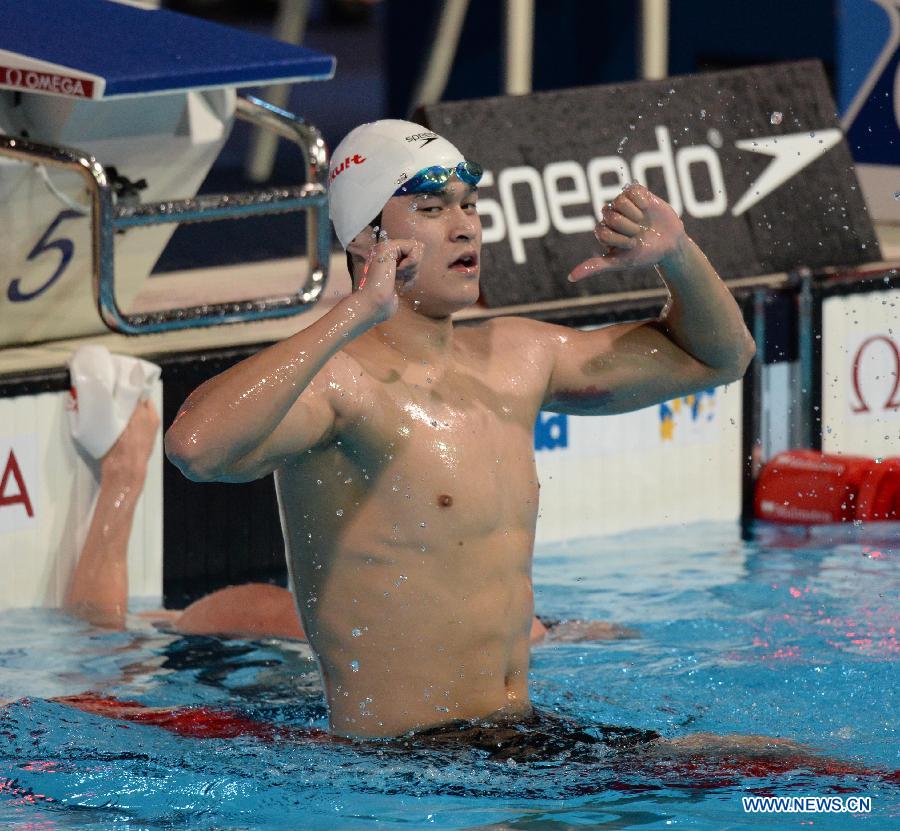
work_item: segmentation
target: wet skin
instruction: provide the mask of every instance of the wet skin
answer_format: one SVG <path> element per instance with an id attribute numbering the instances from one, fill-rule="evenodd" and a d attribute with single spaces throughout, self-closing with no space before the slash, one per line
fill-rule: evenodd
<path id="1" fill-rule="evenodd" d="M 531 566 L 539 489 L 533 453 L 533 425 L 539 410 L 592 414 L 623 412 L 741 376 L 751 353 L 737 306 L 664 202 L 648 213 L 647 258 L 667 257 L 694 312 L 696 338 L 681 337 L 682 346 L 655 324 L 623 324 L 590 334 L 518 318 L 499 318 L 479 325 L 454 328 L 450 314 L 477 301 L 481 227 L 472 190 L 454 179 L 442 195 L 392 197 L 381 214 L 389 240 L 374 247 L 371 228 L 355 239 L 347 249 L 367 264 L 357 292 L 307 329 L 236 366 L 192 394 L 166 438 L 168 455 L 193 479 L 243 481 L 275 472 L 293 586 L 304 628 L 321 666 L 333 733 L 349 736 L 391 736 L 453 720 L 528 712 L 529 638 L 533 612 Z M 611 218 L 623 236 L 621 250 L 633 251 L 641 212 L 629 203 L 634 222 Z M 603 242 L 616 246 L 620 232 L 609 232 Z M 695 349 L 715 365 L 690 355 L 683 346 Z"/>
<path id="2" fill-rule="evenodd" d="M 383 224 L 390 238 L 416 239 L 424 244 L 414 283 L 392 318 L 348 344 L 344 351 L 357 362 L 355 406 L 337 425 L 329 441 L 278 469 L 276 480 L 302 623 L 322 667 L 334 730 L 347 734 L 394 735 L 445 720 L 478 717 L 499 710 L 528 710 L 527 671 L 533 606 L 531 560 L 539 496 L 532 433 L 551 369 L 534 346 L 524 353 L 509 351 L 503 321 L 450 331 L 448 314 L 478 299 L 478 267 L 447 267 L 461 252 L 480 254 L 480 225 L 470 190 L 456 183 L 448 196 L 395 198 L 383 210 Z"/>
<path id="3" fill-rule="evenodd" d="M 496 323 L 458 332 L 452 353 L 441 366 L 410 364 L 378 344 L 353 342 L 347 349 L 361 366 L 361 408 L 326 447 L 315 449 L 277 471 L 276 479 L 303 626 L 322 666 L 334 726 L 338 732 L 392 735 L 450 718 L 474 718 L 499 710 L 526 709 L 529 636 L 533 612 L 531 560 L 539 496 L 531 433 L 545 387 L 520 369 L 524 358 L 540 366 L 540 355 L 507 356 L 497 345 L 503 326 Z"/>

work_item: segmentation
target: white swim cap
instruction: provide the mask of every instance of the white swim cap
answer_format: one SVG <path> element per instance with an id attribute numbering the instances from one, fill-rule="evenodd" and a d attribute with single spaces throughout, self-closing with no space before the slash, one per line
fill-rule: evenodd
<path id="1" fill-rule="evenodd" d="M 408 121 L 388 119 L 360 125 L 351 131 L 341 142 L 332 155 L 329 173 L 329 211 L 338 238 L 344 248 L 377 216 L 394 193 L 404 182 L 425 168 L 432 166 L 454 167 L 465 158 L 453 144 L 424 127 Z"/>

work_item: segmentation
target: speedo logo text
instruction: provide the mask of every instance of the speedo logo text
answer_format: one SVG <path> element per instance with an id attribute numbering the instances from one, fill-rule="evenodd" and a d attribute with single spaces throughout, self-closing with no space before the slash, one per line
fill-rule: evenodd
<path id="1" fill-rule="evenodd" d="M 543 237 L 552 227 L 562 234 L 590 233 L 601 216 L 603 206 L 616 196 L 632 180 L 648 186 L 648 171 L 661 175 L 665 189 L 655 189 L 659 196 L 667 200 L 678 214 L 701 218 L 723 216 L 730 208 L 720 157 L 712 145 L 698 144 L 674 148 L 668 127 L 658 125 L 655 129 L 656 148 L 637 153 L 629 161 L 617 154 L 593 157 L 584 165 L 574 160 L 552 161 L 541 170 L 525 165 L 503 168 L 495 178 L 492 171 L 486 169 L 480 183 L 479 214 L 490 221 L 484 227 L 483 242 L 487 244 L 508 240 L 514 262 L 520 265 L 527 262 L 524 240 Z M 736 141 L 735 146 L 742 151 L 770 156 L 769 163 L 731 206 L 730 213 L 738 217 L 839 142 L 842 134 L 837 128 Z M 484 191 L 496 185 L 498 198 L 489 198 Z M 591 211 L 576 211 L 577 206 L 591 207 Z M 520 210 L 513 192 L 519 193 Z"/>
<path id="2" fill-rule="evenodd" d="M 422 149 L 433 141 L 438 139 L 437 133 L 430 132 L 425 132 L 419 133 L 405 137 L 405 141 L 409 143 L 420 141 L 422 142 L 417 149 Z"/>

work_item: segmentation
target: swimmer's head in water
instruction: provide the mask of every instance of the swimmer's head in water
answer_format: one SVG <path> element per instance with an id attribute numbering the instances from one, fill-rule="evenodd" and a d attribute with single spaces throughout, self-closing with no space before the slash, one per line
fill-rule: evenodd
<path id="1" fill-rule="evenodd" d="M 356 127 L 346 136 L 334 151 L 329 172 L 329 204 L 330 214 L 338 238 L 344 248 L 377 216 L 392 196 L 441 190 L 455 173 L 463 183 L 475 186 L 482 175 L 480 165 L 466 161 L 461 152 L 447 140 L 415 123 L 399 120 L 381 120 Z"/>

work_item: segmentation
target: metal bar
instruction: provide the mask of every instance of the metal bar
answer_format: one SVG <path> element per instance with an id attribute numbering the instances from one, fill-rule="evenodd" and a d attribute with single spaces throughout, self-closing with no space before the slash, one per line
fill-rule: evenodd
<path id="1" fill-rule="evenodd" d="M 445 90 L 456 54 L 463 25 L 469 5 L 469 0 L 444 0 L 425 71 L 420 79 L 412 98 L 411 112 L 420 107 L 437 103 L 441 98 Z"/>
<path id="2" fill-rule="evenodd" d="M 200 196 L 190 199 L 118 207 L 115 211 L 114 225 L 117 230 L 133 227 L 142 227 L 176 222 L 180 224 L 242 218 L 264 214 L 286 213 L 327 205 L 327 194 L 317 185 L 305 185 L 300 187 L 232 194 Z"/>
<path id="3" fill-rule="evenodd" d="M 812 404 L 814 381 L 814 353 L 813 340 L 816 334 L 813 330 L 813 273 L 807 269 L 801 269 L 796 275 L 799 285 L 799 291 L 797 297 L 798 320 L 797 325 L 798 339 L 799 385 L 796 396 L 800 447 L 813 448 L 821 446 L 821 437 L 814 437 Z"/>
<path id="4" fill-rule="evenodd" d="M 659 80 L 668 76 L 669 0 L 641 0 L 640 55 L 641 77 L 647 80 Z"/>
<path id="5" fill-rule="evenodd" d="M 809 340 L 810 384 L 808 402 L 809 408 L 811 441 L 810 448 L 821 451 L 823 443 L 823 349 L 824 339 L 823 314 L 824 292 L 822 285 L 812 285 L 811 290 L 810 302 L 811 306 L 810 314 L 811 330 Z"/>
<path id="6" fill-rule="evenodd" d="M 765 460 L 765 449 L 762 444 L 763 432 L 763 417 L 766 323 L 766 301 L 769 291 L 761 287 L 744 299 L 742 306 L 745 322 L 750 318 L 749 326 L 758 348 L 743 383 L 741 432 L 742 462 L 742 513 L 741 518 L 742 538 L 752 539 L 752 524 L 754 517 L 754 505 L 755 483 L 758 469 Z"/>
<path id="7" fill-rule="evenodd" d="M 506 95 L 518 95 L 527 94 L 532 91 L 534 22 L 534 0 L 506 0 L 506 13 L 504 39 L 505 53 L 504 76 L 504 89 Z"/>
<path id="8" fill-rule="evenodd" d="M 757 447 L 760 455 L 760 461 L 765 461 L 765 447 L 761 444 L 765 433 L 764 416 L 762 409 L 762 403 L 764 399 L 765 364 L 767 328 L 767 300 L 769 296 L 769 289 L 761 288 L 752 292 L 753 325 L 752 334 L 757 350 L 751 365 L 752 380 L 751 395 L 756 403 L 753 414 L 754 418 L 750 428 L 752 432 L 752 447 Z M 751 465 L 757 460 L 751 459 Z"/>
<path id="9" fill-rule="evenodd" d="M 101 318 L 110 330 L 128 334 L 140 334 L 285 316 L 298 313 L 315 302 L 324 288 L 330 249 L 326 191 L 328 158 L 325 144 L 318 130 L 289 113 L 255 99 L 237 99 L 236 115 L 292 141 L 299 146 L 305 162 L 308 183 L 300 187 L 276 189 L 256 193 L 214 195 L 134 207 L 114 206 L 112 188 L 103 166 L 88 154 L 76 149 L 46 145 L 0 135 L 0 154 L 28 163 L 67 168 L 79 172 L 85 180 L 91 197 L 93 289 Z M 307 226 L 308 275 L 296 294 L 227 303 L 209 304 L 128 315 L 119 308 L 115 288 L 114 247 L 115 232 L 124 228 L 180 222 L 210 221 L 289 211 L 305 211 L 308 217 Z"/>
<path id="10" fill-rule="evenodd" d="M 327 192 L 328 168 L 328 152 L 322 135 L 316 128 L 304 122 L 301 118 L 255 98 L 237 98 L 236 107 L 236 117 L 267 129 L 296 144 L 302 153 L 306 168 L 307 186 L 317 185 L 323 194 Z M 321 292 L 326 277 L 329 260 L 331 236 L 327 204 L 324 199 L 316 209 L 307 211 L 307 249 L 310 266 L 308 282 L 317 287 L 316 296 Z"/>
<path id="11" fill-rule="evenodd" d="M 278 40 L 300 46 L 304 38 L 309 14 L 310 0 L 280 0 L 273 34 Z M 276 155 L 277 145 L 276 136 L 271 132 L 258 128 L 252 134 L 251 144 L 245 164 L 245 173 L 250 181 L 260 183 L 265 181 L 271 176 Z M 267 89 L 265 93 L 267 100 L 276 107 L 283 108 L 288 105 L 293 84 L 278 84 Z"/>

